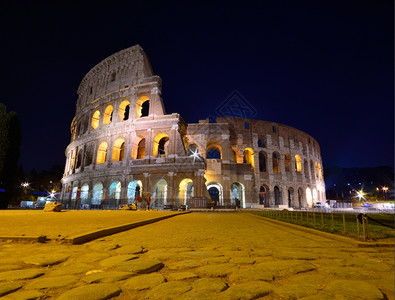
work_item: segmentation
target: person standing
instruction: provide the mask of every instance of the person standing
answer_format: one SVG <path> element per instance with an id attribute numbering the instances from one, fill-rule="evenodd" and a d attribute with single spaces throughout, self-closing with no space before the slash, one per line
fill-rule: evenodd
<path id="1" fill-rule="evenodd" d="M 149 210 L 150 206 L 150 194 L 148 194 L 147 197 L 147 210 Z"/>

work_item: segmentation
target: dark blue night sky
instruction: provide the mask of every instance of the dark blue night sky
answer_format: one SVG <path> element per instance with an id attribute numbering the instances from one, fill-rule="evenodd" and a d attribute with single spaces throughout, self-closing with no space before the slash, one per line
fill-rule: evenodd
<path id="1" fill-rule="evenodd" d="M 320 144 L 325 167 L 370 167 L 394 164 L 394 60 L 393 1 L 273 1 L 196 3 L 191 1 L 158 3 L 146 1 L 85 1 L 83 5 L 77 1 L 2 1 L 0 5 L 0 25 L 2 68 L 0 101 L 20 115 L 23 137 L 21 162 L 26 170 L 33 168 L 40 170 L 65 162 L 64 151 L 70 139 L 69 126 L 74 115 L 77 97 L 76 90 L 83 77 L 92 67 L 111 54 L 139 43 L 149 56 L 155 73 L 163 79 L 163 98 L 167 113 L 178 112 L 189 123 L 215 115 L 217 108 L 234 90 L 243 96 L 257 112 L 255 118 L 286 124 L 304 131 L 316 138 Z"/>

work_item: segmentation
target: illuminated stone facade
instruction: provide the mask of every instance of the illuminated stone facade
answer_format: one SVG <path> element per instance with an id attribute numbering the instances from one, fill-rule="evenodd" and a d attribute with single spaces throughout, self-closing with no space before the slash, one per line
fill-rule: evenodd
<path id="1" fill-rule="evenodd" d="M 166 114 L 161 96 L 161 78 L 153 74 L 148 58 L 141 47 L 137 45 L 116 53 L 105 59 L 89 71 L 79 86 L 76 113 L 71 125 L 71 141 L 66 150 L 66 162 L 62 185 L 62 201 L 69 208 L 113 208 L 132 203 L 139 196 L 151 195 L 151 207 L 162 208 L 167 204 L 176 208 L 182 205 L 201 206 L 205 198 L 217 207 L 234 208 L 238 201 L 243 208 L 256 207 L 310 207 L 316 202 L 325 200 L 325 188 L 322 173 L 322 164 L 319 145 L 315 139 L 303 132 L 291 127 L 271 122 L 240 118 L 219 117 L 214 124 L 205 119 L 195 124 L 187 124 L 178 113 Z"/>

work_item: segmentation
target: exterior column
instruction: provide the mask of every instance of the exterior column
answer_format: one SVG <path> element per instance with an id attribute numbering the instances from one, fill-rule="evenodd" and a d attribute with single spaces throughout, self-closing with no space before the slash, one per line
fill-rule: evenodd
<path id="1" fill-rule="evenodd" d="M 175 206 L 176 205 L 175 196 L 176 192 L 175 194 L 174 179 L 175 173 L 173 172 L 168 172 L 169 180 L 169 182 L 167 186 L 167 195 L 166 204 L 170 204 Z"/>

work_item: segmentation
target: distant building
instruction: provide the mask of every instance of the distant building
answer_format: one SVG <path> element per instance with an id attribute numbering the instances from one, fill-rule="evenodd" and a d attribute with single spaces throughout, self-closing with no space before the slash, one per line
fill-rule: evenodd
<path id="1" fill-rule="evenodd" d="M 196 124 L 187 124 L 178 113 L 166 114 L 161 94 L 161 79 L 153 73 L 148 57 L 140 46 L 136 45 L 116 53 L 102 61 L 88 72 L 79 86 L 76 113 L 71 125 L 71 141 L 66 150 L 66 162 L 62 185 L 62 202 L 71 208 L 88 207 L 118 207 L 135 201 L 136 196 L 151 195 L 151 206 L 159 208 L 170 205 L 175 208 L 182 205 L 205 206 L 204 198 L 217 207 L 234 207 L 238 201 L 243 208 L 256 207 L 312 207 L 314 202 L 325 201 L 325 190 L 320 149 L 316 140 L 304 132 L 288 126 L 271 122 L 243 118 L 217 117 L 215 124 L 203 119 Z"/>

